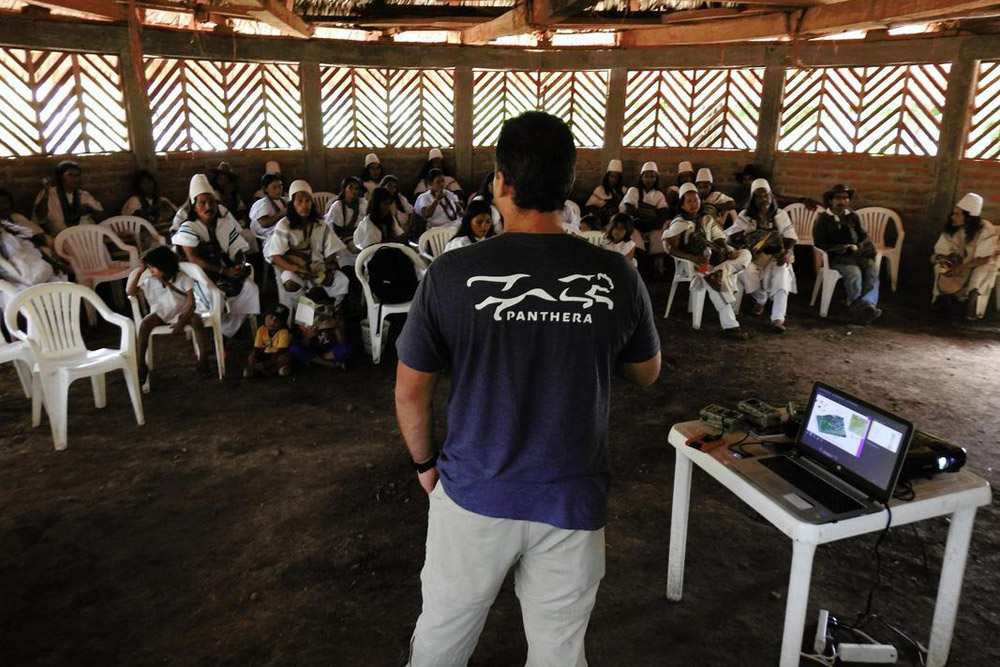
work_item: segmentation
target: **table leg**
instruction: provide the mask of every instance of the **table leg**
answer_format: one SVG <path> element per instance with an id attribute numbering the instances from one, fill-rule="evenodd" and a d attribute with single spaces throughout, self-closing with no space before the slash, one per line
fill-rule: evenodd
<path id="1" fill-rule="evenodd" d="M 946 664 L 950 650 L 953 633 L 976 510 L 974 506 L 952 513 L 930 636 L 927 667 L 942 667 Z"/>
<path id="2" fill-rule="evenodd" d="M 800 657 L 811 579 L 813 561 L 816 545 L 796 540 L 793 543 L 793 554 L 788 588 L 784 627 L 779 667 L 799 667 Z"/>
<path id="3" fill-rule="evenodd" d="M 680 601 L 683 591 L 683 578 L 685 559 L 691 482 L 692 476 L 692 463 L 690 459 L 678 452 L 676 456 L 671 521 L 668 565 L 667 598 L 672 601 Z"/>

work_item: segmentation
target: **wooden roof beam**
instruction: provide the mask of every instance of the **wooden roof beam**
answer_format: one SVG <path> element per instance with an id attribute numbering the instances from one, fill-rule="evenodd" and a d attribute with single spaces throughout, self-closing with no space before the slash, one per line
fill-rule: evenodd
<path id="1" fill-rule="evenodd" d="M 520 0 L 518 4 L 511 10 L 497 18 L 484 24 L 463 30 L 462 35 L 462 44 L 485 44 L 499 37 L 529 33 L 538 30 L 543 30 L 551 25 L 559 23 L 588 7 L 594 5 L 594 0 Z"/>
<path id="2" fill-rule="evenodd" d="M 688 44 L 734 42 L 786 36 L 807 37 L 863 29 L 880 28 L 891 24 L 954 17 L 997 4 L 997 0 L 848 0 L 832 5 L 816 6 L 787 13 L 770 13 L 756 16 L 722 19 L 691 25 L 678 25 L 627 31 L 622 34 L 620 44 L 627 47 L 646 47 Z"/>
<path id="3" fill-rule="evenodd" d="M 48 9 L 69 10 L 82 14 L 87 18 L 112 21 L 126 21 L 126 14 L 123 7 L 111 0 L 26 0 L 27 4 L 43 7 Z"/>
<path id="4" fill-rule="evenodd" d="M 249 17 L 270 25 L 290 36 L 302 38 L 309 38 L 313 36 L 315 29 L 313 25 L 305 21 L 286 4 L 279 0 L 232 0 L 231 4 L 246 7 L 246 13 Z"/>

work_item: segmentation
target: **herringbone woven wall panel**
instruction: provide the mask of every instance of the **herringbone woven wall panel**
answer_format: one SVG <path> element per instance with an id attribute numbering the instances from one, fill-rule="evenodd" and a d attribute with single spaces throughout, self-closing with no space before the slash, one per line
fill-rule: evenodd
<path id="1" fill-rule="evenodd" d="M 417 148 L 448 147 L 454 145 L 454 75 L 452 70 L 385 69 L 321 66 L 322 107 L 325 146 L 336 148 Z"/>
<path id="2" fill-rule="evenodd" d="M 966 157 L 984 159 L 1000 159 L 1000 61 L 981 62 L 979 72 L 974 105 L 966 151 Z"/>
<path id="3" fill-rule="evenodd" d="M 631 147 L 672 147 L 749 150 L 755 148 L 763 83 L 763 68 L 745 69 L 659 70 L 629 71 L 627 79 L 623 145 Z"/>
<path id="4" fill-rule="evenodd" d="M 607 70 L 585 71 L 556 71 L 552 72 L 481 70 L 474 71 L 473 112 L 473 146 L 491 146 L 496 144 L 503 121 L 525 111 L 539 109 L 560 117 L 569 124 L 578 147 L 599 147 L 603 145 L 605 113 L 607 103 L 609 74 Z"/>
<path id="5" fill-rule="evenodd" d="M 878 67 L 791 69 L 786 72 L 779 144 L 779 149 L 789 151 L 861 153 L 892 155 L 936 155 L 950 64 L 927 64 Z"/>
<path id="6" fill-rule="evenodd" d="M 216 62 L 218 61 L 147 58 L 145 62 L 155 144 L 157 152 L 188 151 L 213 151 L 233 149 L 295 149 L 304 147 L 298 65 L 278 63 Z"/>
<path id="7" fill-rule="evenodd" d="M 88 154 L 126 151 L 130 148 L 119 70 L 119 60 L 117 56 L 16 49 L 0 49 L 0 156 L 15 156 L 61 154 Z"/>

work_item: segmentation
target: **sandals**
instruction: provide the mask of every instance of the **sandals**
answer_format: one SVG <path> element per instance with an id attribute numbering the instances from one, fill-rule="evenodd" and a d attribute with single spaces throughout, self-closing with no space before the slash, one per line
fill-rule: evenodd
<path id="1" fill-rule="evenodd" d="M 739 327 L 735 328 L 727 329 L 723 330 L 723 336 L 731 340 L 740 341 L 746 341 L 749 337 L 748 333 Z"/>
<path id="2" fill-rule="evenodd" d="M 787 328 L 783 320 L 775 320 L 771 322 L 771 330 L 779 334 L 784 334 L 787 332 Z"/>
<path id="3" fill-rule="evenodd" d="M 755 303 L 751 313 L 755 316 L 759 316 L 763 314 L 765 309 L 765 304 Z"/>

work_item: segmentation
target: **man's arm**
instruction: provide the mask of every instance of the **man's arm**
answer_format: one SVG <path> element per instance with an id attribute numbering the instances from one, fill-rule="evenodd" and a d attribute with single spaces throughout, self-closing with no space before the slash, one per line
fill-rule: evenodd
<path id="1" fill-rule="evenodd" d="M 411 459 L 418 464 L 430 460 L 435 454 L 432 435 L 433 419 L 432 409 L 434 388 L 439 374 L 418 371 L 399 361 L 397 367 L 395 398 L 397 417 L 404 440 Z M 429 495 L 437 483 L 438 475 L 436 466 L 417 475 L 421 485 Z"/>
<path id="2" fill-rule="evenodd" d="M 637 363 L 621 362 L 617 363 L 617 370 L 619 375 L 633 383 L 643 387 L 651 386 L 655 382 L 659 375 L 661 367 L 661 353 L 657 352 L 655 356 L 646 361 Z"/>

